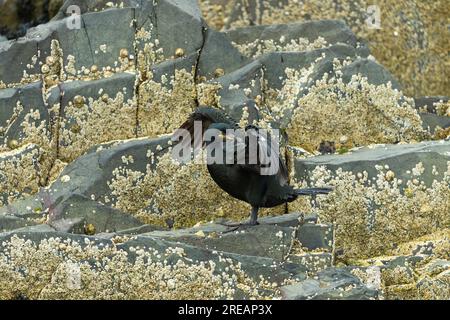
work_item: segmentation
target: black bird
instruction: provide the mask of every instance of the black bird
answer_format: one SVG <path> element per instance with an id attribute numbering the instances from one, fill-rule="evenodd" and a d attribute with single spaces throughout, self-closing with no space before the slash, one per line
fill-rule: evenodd
<path id="1" fill-rule="evenodd" d="M 209 129 L 215 129 L 221 131 L 221 139 L 234 140 L 234 146 L 246 146 L 245 159 L 244 165 L 237 161 L 242 155 L 238 155 L 235 147 L 231 157 L 236 161 L 232 164 L 208 163 L 207 168 L 212 178 L 220 188 L 233 197 L 248 203 L 252 206 L 249 223 L 229 226 L 258 225 L 258 210 L 262 207 L 274 207 L 285 203 L 294 201 L 298 196 L 307 195 L 327 194 L 333 190 L 328 188 L 295 189 L 288 184 L 288 175 L 286 166 L 278 154 L 278 150 L 270 150 L 271 146 L 267 138 L 262 137 L 259 133 L 259 129 L 255 126 L 246 126 L 245 131 L 245 137 L 241 138 L 226 129 L 239 129 L 238 124 L 224 112 L 218 109 L 207 107 L 199 107 L 180 128 L 188 130 L 191 136 L 191 141 L 183 141 L 193 147 L 208 146 L 208 142 L 202 142 L 202 146 L 194 146 L 195 134 L 202 135 Z M 267 175 L 261 174 L 261 170 L 266 167 L 267 162 L 259 161 L 255 164 L 249 164 L 249 138 L 252 134 L 257 138 L 258 146 L 257 150 L 268 150 L 270 163 L 278 162 L 278 169 L 275 174 Z M 202 132 L 194 132 L 194 121 L 201 121 L 202 127 Z M 258 159 L 262 158 L 260 153 Z M 225 155 L 227 150 L 223 150 Z"/>

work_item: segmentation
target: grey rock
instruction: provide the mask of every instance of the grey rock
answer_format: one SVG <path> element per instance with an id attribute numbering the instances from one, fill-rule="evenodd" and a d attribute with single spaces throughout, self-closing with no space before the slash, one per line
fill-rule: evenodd
<path id="1" fill-rule="evenodd" d="M 49 112 L 42 96 L 42 82 L 39 81 L 31 84 L 9 89 L 0 89 L 0 147 L 7 147 L 8 141 L 17 140 L 20 145 L 27 142 L 27 137 L 25 131 L 25 123 L 37 128 L 42 126 L 42 129 L 35 133 L 40 135 L 42 140 L 46 139 L 52 141 L 52 124 Z M 33 114 L 37 112 L 39 116 L 30 116 L 33 111 Z"/>
<path id="2" fill-rule="evenodd" d="M 423 123 L 423 128 L 433 134 L 435 133 L 437 128 L 446 129 L 450 127 L 450 117 L 446 116 L 439 116 L 433 113 L 419 113 L 420 117 Z"/>
<path id="3" fill-rule="evenodd" d="M 367 59 L 357 59 L 357 60 L 348 65 L 344 66 L 342 70 L 343 75 L 342 78 L 345 83 L 349 83 L 353 75 L 361 74 L 362 76 L 366 77 L 369 83 L 375 85 L 382 85 L 386 84 L 390 81 L 392 88 L 396 89 L 401 90 L 401 87 L 399 83 L 389 71 L 381 65 L 374 61 Z"/>
<path id="4" fill-rule="evenodd" d="M 347 25 L 343 21 L 337 20 L 318 20 L 299 23 L 271 25 L 260 25 L 238 28 L 224 32 L 233 43 L 240 45 L 251 43 L 257 40 L 272 40 L 275 44 L 280 44 L 280 38 L 284 37 L 283 43 L 288 44 L 293 40 L 297 40 L 303 38 L 311 42 L 315 41 L 318 37 L 322 37 L 327 43 L 327 45 L 333 45 L 339 43 L 357 47 L 357 41 L 356 37 Z M 250 53 L 253 57 L 256 53 L 257 47 Z"/>
<path id="5" fill-rule="evenodd" d="M 321 249 L 325 251 L 331 251 L 333 244 L 333 229 L 332 225 L 326 224 L 321 224 L 305 223 L 298 228 L 297 237 L 301 244 L 302 248 L 307 248 L 305 249 L 312 250 Z"/>
<path id="6" fill-rule="evenodd" d="M 0 42 L 8 41 L 8 39 L 4 36 L 0 35 Z"/>
<path id="7" fill-rule="evenodd" d="M 30 220 L 22 219 L 17 217 L 6 215 L 0 215 L 0 233 L 13 230 L 18 229 L 25 227 L 36 225 L 37 223 Z"/>
<path id="8" fill-rule="evenodd" d="M 20 82 L 23 77 L 23 72 L 25 71 L 30 75 L 38 73 L 40 71 L 37 66 L 31 66 L 33 61 L 33 57 L 37 57 L 38 53 L 37 40 L 28 40 L 21 38 L 14 41 L 4 41 L 0 42 L 0 77 L 1 81 L 8 85 L 9 84 L 15 84 Z M 32 68 L 27 68 L 28 64 Z"/>
<path id="9" fill-rule="evenodd" d="M 248 115 L 248 122 L 251 123 L 255 120 L 260 120 L 259 111 L 254 99 L 258 96 L 262 96 L 262 90 L 261 86 L 262 80 L 262 65 L 257 60 L 241 68 L 212 81 L 221 85 L 221 88 L 218 93 L 220 97 L 220 105 L 230 116 L 238 121 L 242 118 L 244 109 L 242 108 L 247 108 Z M 230 90 L 230 86 L 235 86 Z"/>
<path id="10" fill-rule="evenodd" d="M 428 113 L 436 113 L 435 106 L 434 106 L 436 103 L 449 101 L 450 98 L 446 96 L 426 96 L 424 97 L 418 97 L 414 98 L 415 103 L 415 107 L 418 109 L 426 109 Z"/>
<path id="11" fill-rule="evenodd" d="M 93 201 L 104 202 L 107 196 L 112 202 L 108 205 L 113 205 L 116 200 L 111 194 L 111 190 L 107 184 L 114 178 L 113 171 L 118 167 L 123 166 L 122 157 L 132 156 L 135 162 L 127 166 L 132 170 L 144 172 L 149 161 L 146 155 L 148 151 L 158 152 L 156 149 L 158 145 L 166 146 L 169 139 L 169 136 L 150 140 L 146 139 L 139 139 L 106 143 L 93 148 L 84 155 L 78 158 L 67 166 L 56 181 L 53 182 L 49 188 L 41 189 L 35 196 L 31 196 L 0 209 L 0 214 L 13 214 L 19 217 L 25 217 L 36 216 L 34 208 L 42 209 L 40 212 L 47 210 L 53 211 L 55 215 L 61 214 L 56 210 L 58 205 L 63 204 L 74 195 L 83 196 Z M 70 177 L 69 181 L 64 181 L 60 179 L 65 176 Z M 103 147 L 98 151 L 96 148 Z"/>
<path id="12" fill-rule="evenodd" d="M 327 48 L 314 50 L 303 52 L 274 52 L 262 55 L 259 59 L 266 69 L 265 76 L 269 88 L 276 89 L 280 89 L 283 85 L 283 79 L 285 79 L 285 72 L 286 68 L 292 68 L 298 70 L 308 67 L 315 62 L 315 60 L 325 54 L 325 58 L 321 60 L 321 64 L 319 66 L 323 63 L 332 61 L 336 58 L 342 60 L 348 57 L 354 58 L 356 54 L 354 47 L 343 44 L 338 44 Z"/>
<path id="13" fill-rule="evenodd" d="M 233 46 L 228 38 L 223 34 L 208 28 L 205 34 L 205 41 L 201 51 L 197 72 L 198 76 L 203 76 L 209 79 L 214 78 L 216 69 L 223 69 L 226 75 L 242 67 L 251 61 L 250 59 L 245 57 Z"/>
<path id="14" fill-rule="evenodd" d="M 190 55 L 180 58 L 164 61 L 155 65 L 151 66 L 151 71 L 153 76 L 152 80 L 158 83 L 163 83 L 164 86 L 171 89 L 172 85 L 169 80 L 166 84 L 162 82 L 162 77 L 165 76 L 168 80 L 175 75 L 175 70 L 184 70 L 190 73 L 195 69 L 198 57 L 198 53 L 194 53 Z"/>
<path id="15" fill-rule="evenodd" d="M 308 269 L 309 275 L 317 273 L 325 269 L 332 267 L 333 258 L 331 253 L 308 253 L 304 254 L 290 254 L 287 261 L 289 261 L 304 266 Z"/>
<path id="16" fill-rule="evenodd" d="M 365 147 L 355 151 L 342 155 L 324 155 L 311 158 L 301 159 L 296 159 L 294 165 L 297 179 L 303 180 L 309 178 L 309 174 L 318 166 L 324 166 L 333 171 L 341 168 L 345 171 L 349 171 L 355 174 L 359 172 L 367 171 L 370 178 L 375 177 L 377 173 L 374 165 L 379 165 L 383 166 L 388 165 L 390 169 L 395 172 L 396 177 L 405 181 L 412 179 L 412 175 L 406 172 L 413 169 L 421 161 L 426 171 L 420 176 L 426 185 L 430 186 L 433 180 L 438 180 L 442 179 L 443 174 L 436 176 L 432 174 L 432 167 L 436 165 L 436 170 L 441 173 L 447 171 L 447 163 L 450 159 L 450 142 L 446 141 L 436 141 L 434 142 L 425 142 L 413 144 L 385 145 L 380 145 L 373 147 Z"/>
<path id="17" fill-rule="evenodd" d="M 56 220 L 50 222 L 49 225 L 57 231 L 66 233 L 83 234 L 84 234 L 85 219 L 83 218 L 69 218 L 67 219 L 64 218 Z"/>
<path id="18" fill-rule="evenodd" d="M 106 206 L 80 195 L 74 194 L 71 197 L 58 204 L 55 209 L 56 213 L 52 217 L 52 226 L 56 225 L 65 224 L 64 221 L 70 221 L 74 223 L 79 220 L 78 225 L 82 222 L 82 226 L 92 224 L 95 228 L 96 232 L 115 232 L 121 230 L 125 230 L 142 226 L 141 222 L 129 214 L 124 213 L 117 209 Z M 80 233 L 84 233 L 82 227 Z M 58 232 L 63 230 L 57 228 Z M 74 231 L 73 233 L 78 233 Z"/>
<path id="19" fill-rule="evenodd" d="M 224 231 L 224 226 L 208 226 L 204 232 L 201 226 L 190 230 L 172 231 L 158 231 L 149 233 L 141 236 L 161 237 L 169 241 L 189 244 L 198 247 L 206 249 L 252 256 L 267 257 L 281 261 L 286 258 L 291 248 L 295 234 L 295 229 L 288 227 L 283 227 L 261 224 L 261 225 L 243 230 L 239 230 L 235 232 L 215 234 L 215 238 L 211 236 L 211 230 L 219 230 Z M 202 232 L 202 236 L 199 236 L 199 232 Z"/>
<path id="20" fill-rule="evenodd" d="M 288 213 L 290 214 L 286 214 L 272 217 L 262 217 L 258 220 L 261 224 L 265 224 L 277 226 L 282 227 L 290 227 L 297 228 L 303 216 L 303 214 L 297 213 Z"/>
<path id="21" fill-rule="evenodd" d="M 8 167 L 13 168 L 8 171 L 0 170 L 0 214 L 15 214 L 20 210 L 7 206 L 9 203 L 9 199 L 17 199 L 25 197 L 29 195 L 39 188 L 40 184 L 40 179 L 45 176 L 46 172 L 40 162 L 43 155 L 43 150 L 36 145 L 32 144 L 29 144 L 16 150 L 9 152 L 0 154 L 0 167 L 8 165 Z M 17 178 L 23 176 L 22 181 Z M 22 167 L 23 165 L 26 169 L 26 172 Z M 5 208 L 1 206 L 6 204 Z"/>
<path id="22" fill-rule="evenodd" d="M 0 243 L 9 240 L 13 235 L 17 235 L 19 238 L 28 239 L 36 244 L 43 240 L 51 238 L 59 238 L 64 241 L 69 239 L 78 243 L 82 248 L 88 245 L 85 241 L 89 240 L 89 246 L 108 247 L 116 246 L 117 250 L 123 250 L 127 252 L 127 256 L 130 262 L 134 262 L 136 258 L 136 248 L 142 249 L 148 252 L 152 255 L 152 260 L 159 261 L 168 265 L 176 265 L 178 261 L 182 261 L 187 265 L 194 265 L 202 263 L 214 263 L 215 267 L 213 272 L 217 274 L 222 272 L 231 273 L 231 270 L 226 271 L 226 267 L 240 265 L 241 270 L 252 279 L 256 281 L 260 281 L 262 277 L 270 283 L 275 282 L 279 284 L 288 279 L 293 279 L 300 282 L 306 278 L 306 270 L 303 266 L 288 262 L 281 263 L 269 258 L 242 255 L 230 253 L 225 253 L 203 249 L 184 244 L 180 244 L 156 238 L 138 236 L 126 242 L 114 245 L 111 240 L 93 237 L 51 231 L 49 225 L 44 225 L 40 231 L 26 230 L 22 230 L 12 233 L 0 233 Z M 234 299 L 248 299 L 241 290 L 237 289 L 235 295 Z M 183 255 L 173 254 L 173 248 L 179 248 L 183 250 Z M 6 247 L 0 246 L 0 252 L 4 251 Z M 93 266 L 95 262 L 91 262 Z"/>
<path id="23" fill-rule="evenodd" d="M 296 284 L 285 286 L 281 288 L 283 299 L 290 300 L 339 300 L 343 299 L 354 300 L 362 300 L 375 299 L 379 296 L 377 290 L 371 289 L 362 284 L 360 280 L 349 272 L 342 269 L 332 268 L 317 273 L 317 279 L 308 279 Z"/>

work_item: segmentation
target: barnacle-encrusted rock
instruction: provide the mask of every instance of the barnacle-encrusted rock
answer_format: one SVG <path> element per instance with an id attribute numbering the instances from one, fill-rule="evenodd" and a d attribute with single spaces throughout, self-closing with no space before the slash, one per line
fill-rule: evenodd
<path id="1" fill-rule="evenodd" d="M 318 273 L 317 279 L 308 279 L 301 282 L 289 285 L 281 288 L 283 298 L 289 300 L 338 300 L 342 299 L 357 300 L 373 300 L 378 298 L 378 294 L 377 290 L 371 289 L 362 283 L 357 277 L 346 271 L 338 269 L 330 268 Z"/>
<path id="2" fill-rule="evenodd" d="M 47 175 L 47 169 L 42 164 L 43 150 L 36 145 L 29 144 L 21 148 L 12 151 L 0 153 L 0 208 L 5 205 L 10 203 L 15 200 L 34 193 L 40 188 L 40 178 Z"/>

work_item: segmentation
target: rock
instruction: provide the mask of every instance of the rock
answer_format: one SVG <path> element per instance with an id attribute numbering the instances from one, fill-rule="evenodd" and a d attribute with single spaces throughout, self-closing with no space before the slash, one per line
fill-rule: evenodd
<path id="1" fill-rule="evenodd" d="M 52 89 L 50 93 L 49 103 L 53 106 L 59 104 L 59 118 L 60 122 L 59 137 L 59 159 L 69 162 L 86 152 L 90 148 L 101 143 L 113 140 L 134 138 L 136 133 L 136 119 L 137 108 L 135 100 L 135 75 L 130 73 L 119 73 L 108 78 L 91 81 L 75 81 L 64 83 Z"/>
<path id="2" fill-rule="evenodd" d="M 355 36 L 348 26 L 343 21 L 337 20 L 319 20 L 317 21 L 308 21 L 301 23 L 266 25 L 260 25 L 238 28 L 224 32 L 231 42 L 236 45 L 246 47 L 246 53 L 252 57 L 271 50 L 284 51 L 306 51 L 308 45 L 310 45 L 320 37 L 324 39 L 323 46 L 331 46 L 339 43 L 349 45 L 357 48 L 357 40 Z M 298 39 L 304 39 L 308 41 L 308 44 L 304 44 Z M 259 49 L 266 47 L 266 50 Z M 293 49 L 298 46 L 297 50 Z M 279 46 L 278 50 L 275 46 Z"/>
<path id="3" fill-rule="evenodd" d="M 55 209 L 56 213 L 52 218 L 52 226 L 63 224 L 69 220 L 70 221 L 78 226 L 93 225 L 95 228 L 96 232 L 114 232 L 142 226 L 142 223 L 129 214 L 124 213 L 119 210 L 106 206 L 80 195 L 75 194 L 59 204 Z M 73 232 L 74 233 L 85 233 L 82 227 L 81 229 Z M 61 230 L 55 227 L 59 232 L 63 230 Z"/>
<path id="4" fill-rule="evenodd" d="M 419 114 L 423 122 L 423 128 L 428 131 L 432 134 L 434 134 L 438 128 L 445 129 L 449 128 L 450 126 L 450 117 L 448 116 L 439 116 L 435 114 L 431 113 L 421 113 Z"/>
<path id="5" fill-rule="evenodd" d="M 233 119 L 240 120 L 243 116 L 245 107 L 248 114 L 247 122 L 251 123 L 255 120 L 259 120 L 260 118 L 258 105 L 257 107 L 255 100 L 258 96 L 262 98 L 262 90 L 261 86 L 263 73 L 261 63 L 256 61 L 246 65 L 242 68 L 211 81 L 213 83 L 218 83 L 221 87 L 217 94 L 220 98 L 220 105 Z"/>
<path id="6" fill-rule="evenodd" d="M 227 74 L 232 72 L 242 67 L 250 62 L 250 59 L 245 57 L 234 47 L 224 34 L 210 29 L 208 29 L 205 34 L 205 41 L 201 51 L 198 67 L 198 76 L 210 79 L 215 77 L 216 70 L 220 68 Z"/>
<path id="7" fill-rule="evenodd" d="M 49 149 L 53 143 L 52 130 L 52 124 L 48 109 L 43 99 L 42 88 L 42 82 L 39 81 L 31 84 L 9 89 L 0 89 L 0 150 L 6 150 L 11 149 L 8 143 L 15 139 L 18 143 L 17 147 L 32 142 L 36 143 L 39 142 L 41 147 Z"/>
<path id="8" fill-rule="evenodd" d="M 321 249 L 325 251 L 331 252 L 333 244 L 333 229 L 332 225 L 328 224 L 321 224 L 305 223 L 300 226 L 297 232 L 297 237 L 300 242 L 302 248 L 307 248 L 305 249 L 312 250 Z"/>
<path id="9" fill-rule="evenodd" d="M 293 228 L 288 227 L 272 226 L 263 224 L 245 230 L 228 233 L 222 233 L 228 229 L 222 226 L 208 226 L 205 230 L 201 226 L 197 228 L 181 230 L 182 231 L 157 231 L 141 235 L 142 236 L 160 237 L 169 241 L 187 244 L 206 249 L 252 256 L 267 257 L 281 261 L 288 255 L 293 242 L 295 231 Z"/>
<path id="10" fill-rule="evenodd" d="M 56 220 L 55 220 L 49 223 L 49 225 L 55 229 L 57 231 L 66 233 L 83 234 L 84 234 L 84 228 L 86 224 L 84 218 L 64 218 Z"/>
<path id="11" fill-rule="evenodd" d="M 37 145 L 30 144 L 9 152 L 0 153 L 0 211 L 2 211 L 2 206 L 10 203 L 14 200 L 21 198 L 36 192 L 40 186 L 40 182 L 41 178 L 46 176 L 46 172 L 40 163 L 43 152 Z M 7 208 L 5 213 L 14 214 L 15 210 L 11 208 Z"/>
<path id="12" fill-rule="evenodd" d="M 34 225 L 38 224 L 37 223 L 30 220 L 22 219 L 17 217 L 6 215 L 0 215 L 0 233 L 1 233 L 30 226 Z"/>
<path id="13" fill-rule="evenodd" d="M 393 89 L 401 90 L 400 84 L 386 68 L 376 62 L 366 58 L 367 59 L 358 59 L 350 64 L 343 67 L 342 70 L 343 75 L 342 78 L 345 83 L 349 83 L 353 75 L 361 74 L 362 76 L 366 77 L 369 83 L 375 85 L 385 85 L 390 82 Z"/>
<path id="14" fill-rule="evenodd" d="M 442 102 L 446 102 L 449 101 L 449 97 L 443 96 L 428 96 L 424 97 L 420 97 L 414 98 L 415 103 L 415 107 L 419 110 L 424 110 L 424 109 L 429 113 L 434 113 L 435 115 L 436 111 L 435 104 Z"/>
<path id="15" fill-rule="evenodd" d="M 51 231 L 43 229 L 39 232 L 24 230 L 13 233 L 0 233 L 0 243 L 8 243 L 15 233 L 18 237 L 31 241 L 30 245 L 37 245 L 52 238 L 51 244 L 56 242 L 56 248 L 55 252 L 59 252 L 60 258 L 66 262 L 67 256 L 66 249 L 76 244 L 84 248 L 91 248 L 101 250 L 109 247 L 109 256 L 113 257 L 123 252 L 127 253 L 127 260 L 132 266 L 136 263 L 137 251 L 142 250 L 149 253 L 152 261 L 178 269 L 182 272 L 183 268 L 190 266 L 212 266 L 212 275 L 223 274 L 240 275 L 258 283 L 263 279 L 270 284 L 274 283 L 277 286 L 287 279 L 294 279 L 300 281 L 305 279 L 305 268 L 292 263 L 280 263 L 268 258 L 218 252 L 195 247 L 189 245 L 176 243 L 157 238 L 138 236 L 130 240 L 125 237 L 122 241 L 114 243 L 110 240 Z M 236 299 L 250 298 L 249 294 L 236 288 L 232 296 Z M 271 288 L 270 290 L 257 287 L 251 288 L 266 294 L 275 295 L 273 291 L 276 287 Z M 86 264 L 86 268 L 99 268 L 91 258 Z M 8 246 L 1 246 L 0 255 L 7 250 Z M 235 280 L 227 285 L 235 286 L 237 278 Z M 110 273 L 119 272 L 113 268 L 109 270 Z M 82 263 L 83 261 L 72 260 L 72 263 Z M 109 280 L 109 285 L 113 285 L 113 281 Z M 76 241 L 71 244 L 68 240 Z M 62 246 L 57 243 L 63 243 L 66 244 Z M 238 274 L 236 270 L 241 270 Z"/>
<path id="16" fill-rule="evenodd" d="M 0 42 L 8 41 L 8 39 L 4 36 L 0 35 Z"/>
<path id="17" fill-rule="evenodd" d="M 135 160 L 129 164 L 129 168 L 133 170 L 145 172 L 147 164 L 150 162 L 147 156 L 147 152 L 151 149 L 154 153 L 158 145 L 167 145 L 168 137 L 151 140 L 145 139 L 138 139 L 127 141 L 110 142 L 93 148 L 85 155 L 80 157 L 75 161 L 69 164 L 60 175 L 58 179 L 52 183 L 50 187 L 46 189 L 41 189 L 37 195 L 15 202 L 11 205 L 4 208 L 0 208 L 0 214 L 10 212 L 19 217 L 25 217 L 36 216 L 36 209 L 41 215 L 46 210 L 50 210 L 56 214 L 55 209 L 59 204 L 63 203 L 74 195 L 85 197 L 94 201 L 106 202 L 108 199 L 108 205 L 113 206 L 116 199 L 112 195 L 108 183 L 114 176 L 113 171 L 124 164 L 123 157 L 127 158 L 131 157 Z M 31 185 L 34 186 L 33 191 L 37 192 L 37 186 Z"/>
<path id="18" fill-rule="evenodd" d="M 339 300 L 343 299 L 354 300 L 363 300 L 376 299 L 379 293 L 375 290 L 367 288 L 358 278 L 345 270 L 334 268 L 330 268 L 317 273 L 317 279 L 308 279 L 296 284 L 285 286 L 281 288 L 283 299 L 288 300 Z"/>
<path id="19" fill-rule="evenodd" d="M 436 142 L 426 142 L 411 144 L 385 145 L 381 145 L 370 147 L 366 147 L 341 155 L 324 155 L 311 158 L 295 160 L 295 169 L 297 180 L 302 181 L 308 178 L 310 173 L 318 166 L 324 166 L 330 170 L 334 171 L 341 167 L 343 171 L 350 171 L 355 174 L 367 171 L 370 178 L 376 176 L 377 171 L 374 165 L 389 166 L 389 170 L 395 172 L 396 177 L 405 181 L 412 179 L 412 174 L 406 172 L 413 169 L 421 161 L 426 171 L 420 176 L 427 186 L 430 186 L 433 180 L 438 180 L 442 177 L 433 175 L 432 170 L 432 166 L 436 166 L 436 170 L 441 173 L 447 171 L 447 163 L 450 159 L 450 142 L 438 141 Z"/>
<path id="20" fill-rule="evenodd" d="M 325 58 L 321 59 L 320 63 L 331 62 L 336 58 L 342 61 L 344 59 L 348 57 L 354 58 L 356 54 L 354 47 L 342 44 L 337 44 L 325 49 L 319 49 L 302 52 L 274 52 L 265 54 L 258 59 L 264 66 L 266 70 L 264 75 L 267 82 L 267 86 L 272 89 L 280 89 L 283 85 L 283 81 L 286 76 L 285 72 L 286 68 L 298 70 L 309 67 L 319 58 L 324 54 Z M 313 75 L 321 78 L 325 70 L 320 75 L 314 72 Z"/>
<path id="21" fill-rule="evenodd" d="M 308 269 L 309 274 L 315 274 L 325 269 L 332 267 L 333 258 L 331 253 L 307 253 L 303 254 L 290 254 L 287 261 L 298 264 L 304 266 Z"/>

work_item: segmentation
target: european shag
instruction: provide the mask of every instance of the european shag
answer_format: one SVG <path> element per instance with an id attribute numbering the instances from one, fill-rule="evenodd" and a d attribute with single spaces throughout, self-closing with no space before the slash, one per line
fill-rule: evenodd
<path id="1" fill-rule="evenodd" d="M 249 223 L 228 226 L 258 225 L 258 208 L 273 207 L 296 200 L 298 196 L 307 195 L 327 194 L 333 190 L 329 188 L 296 189 L 289 185 L 287 169 L 285 164 L 277 152 L 272 152 L 269 140 L 260 136 L 258 127 L 251 125 L 241 131 L 246 133 L 243 139 L 232 133 L 235 129 L 240 129 L 237 123 L 223 111 L 209 107 L 200 107 L 195 110 L 180 128 L 189 131 L 191 140 L 186 141 L 191 148 L 202 139 L 195 140 L 195 134 L 203 136 L 207 129 L 215 129 L 221 132 L 220 138 L 226 140 L 232 140 L 235 148 L 231 155 L 235 162 L 231 164 L 223 163 L 208 163 L 207 168 L 212 178 L 219 187 L 233 197 L 252 205 Z M 267 167 L 267 162 L 258 161 L 252 164 L 249 163 L 249 138 L 252 134 L 257 138 L 258 150 L 268 150 L 270 162 L 278 161 L 277 171 L 273 174 L 261 174 L 262 170 Z M 246 149 L 244 162 L 237 160 L 242 160 L 242 153 L 238 154 L 239 145 L 244 145 Z M 194 121 L 201 121 L 202 132 L 194 132 Z M 202 145 L 197 147 L 203 147 L 208 146 L 208 142 L 201 141 Z M 228 153 L 223 149 L 224 154 Z M 260 159 L 260 153 L 257 158 Z"/>

